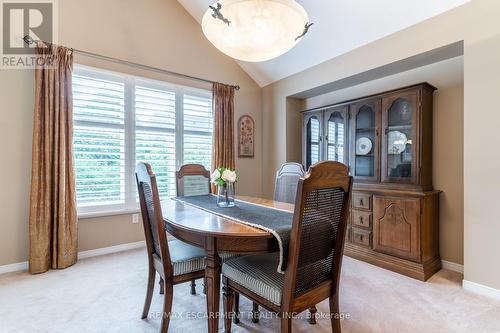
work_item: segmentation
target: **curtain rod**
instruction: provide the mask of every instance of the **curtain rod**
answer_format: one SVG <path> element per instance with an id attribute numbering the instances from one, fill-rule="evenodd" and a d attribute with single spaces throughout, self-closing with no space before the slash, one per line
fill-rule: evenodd
<path id="1" fill-rule="evenodd" d="M 160 73 L 187 79 L 208 83 L 212 84 L 217 82 L 210 80 L 189 75 L 175 72 L 154 67 L 120 59 L 98 54 L 76 49 L 71 48 L 72 51 L 87 56 L 109 61 L 121 64 L 146 70 Z M 31 36 L 27 35 L 22 38 L 27 45 L 31 45 L 40 42 L 46 44 L 51 44 L 51 43 L 43 41 L 34 40 Z M 229 85 L 236 90 L 240 90 L 240 85 Z"/>

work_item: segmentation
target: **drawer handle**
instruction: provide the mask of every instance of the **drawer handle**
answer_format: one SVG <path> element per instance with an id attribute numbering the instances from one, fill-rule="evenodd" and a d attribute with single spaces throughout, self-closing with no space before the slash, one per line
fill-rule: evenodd
<path id="1" fill-rule="evenodd" d="M 363 235 L 357 235 L 360 241 L 363 241 L 364 237 Z"/>
<path id="2" fill-rule="evenodd" d="M 360 224 L 364 224 L 364 221 L 363 216 L 360 216 L 359 221 L 360 219 Z"/>
<path id="3" fill-rule="evenodd" d="M 364 206 L 364 200 L 361 198 L 359 202 L 360 202 L 360 206 Z"/>

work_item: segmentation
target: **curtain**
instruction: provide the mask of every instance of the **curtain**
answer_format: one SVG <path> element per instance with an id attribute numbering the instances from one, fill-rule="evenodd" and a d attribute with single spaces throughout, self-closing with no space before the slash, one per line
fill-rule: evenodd
<path id="1" fill-rule="evenodd" d="M 235 91 L 234 87 L 218 83 L 213 83 L 213 107 L 214 129 L 214 133 L 212 157 L 212 170 L 221 167 L 225 167 L 234 170 L 235 166 L 234 139 L 234 97 Z M 216 186 L 212 184 L 212 193 L 216 193 Z"/>
<path id="2" fill-rule="evenodd" d="M 234 87 L 218 83 L 213 83 L 213 104 L 214 126 L 213 155 L 212 153 L 212 170 L 221 167 L 225 167 L 234 170 L 235 166 L 234 137 L 234 97 L 235 91 Z"/>
<path id="3" fill-rule="evenodd" d="M 52 269 L 64 268 L 73 265 L 77 259 L 77 217 L 75 183 L 72 140 L 73 130 L 72 111 L 73 107 L 72 94 L 72 78 L 73 60 L 72 51 L 66 48 L 50 45 L 39 44 L 36 49 L 37 57 L 37 66 L 35 70 L 35 97 L 32 154 L 32 169 L 29 222 L 30 250 L 29 257 L 29 269 L 31 273 L 40 273 Z"/>

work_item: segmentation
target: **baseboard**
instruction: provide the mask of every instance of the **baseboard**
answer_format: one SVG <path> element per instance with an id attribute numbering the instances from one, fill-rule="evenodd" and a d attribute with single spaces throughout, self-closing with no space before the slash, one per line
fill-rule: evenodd
<path id="1" fill-rule="evenodd" d="M 374 251 L 366 247 L 358 246 L 351 243 L 345 243 L 344 254 L 358 260 L 364 261 L 370 264 L 417 279 L 424 282 L 441 269 L 441 261 L 439 257 L 434 258 L 429 260 L 424 263 L 419 263 L 397 257 Z"/>
<path id="2" fill-rule="evenodd" d="M 463 285 L 463 289 L 485 296 L 494 298 L 500 300 L 500 290 L 490 287 L 473 282 L 465 280 L 463 280 L 462 287 Z"/>
<path id="3" fill-rule="evenodd" d="M 140 248 L 145 246 L 145 241 L 136 242 L 107 247 L 90 250 L 78 252 L 78 259 L 82 259 L 104 255 L 109 254 L 130 250 Z M 11 264 L 0 266 L 0 274 L 2 274 L 19 271 L 24 271 L 28 270 L 28 262 L 26 261 L 24 262 Z"/>
<path id="4" fill-rule="evenodd" d="M 460 273 L 462 273 L 463 275 L 464 269 L 463 265 L 443 260 L 441 260 L 441 265 L 443 269 L 445 269 Z"/>
<path id="5" fill-rule="evenodd" d="M 102 255 L 120 252 L 134 249 L 138 248 L 145 247 L 145 241 L 136 242 L 107 247 L 90 250 L 78 252 L 78 259 L 83 259 Z"/>
<path id="6" fill-rule="evenodd" d="M 0 266 L 0 275 L 2 274 L 19 271 L 24 271 L 28 270 L 28 262 L 26 261 L 24 262 L 23 262 L 11 264 Z"/>

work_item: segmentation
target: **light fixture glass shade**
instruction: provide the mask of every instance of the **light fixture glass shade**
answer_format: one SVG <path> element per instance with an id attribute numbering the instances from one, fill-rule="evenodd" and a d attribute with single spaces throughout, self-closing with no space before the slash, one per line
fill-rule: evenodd
<path id="1" fill-rule="evenodd" d="M 284 54 L 295 46 L 302 39 L 298 37 L 303 35 L 305 27 L 309 20 L 308 16 L 303 7 L 293 0 L 220 0 L 212 5 L 205 14 L 202 21 L 202 28 L 205 35 L 214 46 L 229 56 L 242 61 L 257 62 L 269 60 Z M 214 11 L 220 4 L 218 12 Z"/>

